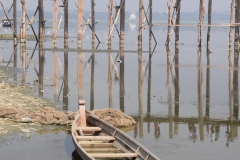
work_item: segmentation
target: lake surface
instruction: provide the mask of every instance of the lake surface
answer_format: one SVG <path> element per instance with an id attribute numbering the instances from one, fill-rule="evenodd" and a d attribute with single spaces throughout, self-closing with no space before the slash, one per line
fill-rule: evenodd
<path id="1" fill-rule="evenodd" d="M 92 50 L 91 35 L 90 31 L 86 29 L 83 46 L 84 51 L 77 50 L 76 25 L 69 23 L 69 50 L 64 50 L 63 39 L 59 38 L 57 42 L 57 50 L 52 48 L 51 39 L 46 39 L 43 50 L 34 50 L 36 41 L 27 41 L 27 55 L 26 62 L 28 67 L 27 71 L 17 78 L 11 77 L 7 80 L 11 83 L 15 81 L 20 85 L 32 86 L 35 80 L 39 80 L 36 89 L 36 95 L 45 99 L 55 100 L 53 107 L 59 110 L 78 111 L 78 97 L 83 98 L 86 102 L 86 108 L 90 110 L 105 108 L 119 109 L 136 119 L 137 125 L 127 133 L 151 151 L 161 159 L 173 160 L 178 159 L 238 159 L 240 148 L 238 133 L 240 129 L 239 112 L 239 51 L 228 51 L 228 27 L 212 28 L 211 37 L 210 54 L 206 48 L 206 27 L 203 31 L 203 46 L 201 50 L 197 47 L 197 28 L 189 27 L 182 27 L 180 31 L 180 44 L 179 49 L 175 48 L 173 35 L 169 51 L 165 49 L 166 27 L 155 27 L 153 32 L 157 40 L 157 46 L 153 43 L 150 52 L 148 42 L 148 30 L 144 29 L 143 40 L 143 51 L 137 52 L 136 46 L 138 31 L 136 24 L 132 23 L 126 24 L 126 29 L 124 50 L 119 51 L 118 36 L 114 30 L 112 45 L 112 50 L 107 50 L 105 43 L 107 39 L 107 24 L 98 24 L 97 34 L 101 42 L 97 49 Z M 0 136 L 0 153 L 3 159 L 43 159 L 71 159 L 74 148 L 70 134 L 62 130 L 54 133 L 54 129 L 44 133 L 31 133 L 31 139 L 26 139 L 24 133 L 16 131 L 9 135 Z M 14 50 L 12 41 L 0 40 L 0 65 L 10 67 L 16 66 L 21 70 L 22 64 L 20 56 L 20 45 L 18 45 L 16 62 L 12 56 Z M 45 57 L 43 61 L 39 61 L 39 53 L 44 53 Z M 1 29 L 1 33 L 11 33 L 11 31 Z M 64 32 L 60 28 L 59 35 Z M 45 29 L 47 34 L 50 30 Z M 117 60 L 123 61 L 119 64 Z M 44 92 L 40 92 L 43 88 Z"/>

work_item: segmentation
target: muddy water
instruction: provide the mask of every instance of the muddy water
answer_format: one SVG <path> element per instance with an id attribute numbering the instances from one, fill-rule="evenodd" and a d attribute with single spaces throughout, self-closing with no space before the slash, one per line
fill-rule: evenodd
<path id="1" fill-rule="evenodd" d="M 137 120 L 138 125 L 127 133 L 155 154 L 162 159 L 238 159 L 240 148 L 238 136 L 239 129 L 239 75 L 238 52 L 228 51 L 227 44 L 228 28 L 213 28 L 211 34 L 211 54 L 207 52 L 205 45 L 205 35 L 203 39 L 204 45 L 200 51 L 197 47 L 197 30 L 193 28 L 182 28 L 180 32 L 180 44 L 179 49 L 175 49 L 173 43 L 168 51 L 165 47 L 166 28 L 155 28 L 154 33 L 158 43 L 154 51 L 149 52 L 147 30 L 144 31 L 144 46 L 142 52 L 136 52 L 136 45 L 137 29 L 128 28 L 126 35 L 125 51 L 118 52 L 118 42 L 116 33 L 113 39 L 112 51 L 105 50 L 107 28 L 103 26 L 97 34 L 102 42 L 96 50 L 92 50 L 90 32 L 86 32 L 84 40 L 83 51 L 76 51 L 75 25 L 71 25 L 70 32 L 69 46 L 70 50 L 52 50 L 51 40 L 47 38 L 44 47 L 45 61 L 39 64 L 38 56 L 39 50 L 34 50 L 35 42 L 30 40 L 27 44 L 27 53 L 31 60 L 27 58 L 28 70 L 18 77 L 11 77 L 3 79 L 12 83 L 16 81 L 20 85 L 34 85 L 34 81 L 42 79 L 43 83 L 37 86 L 35 94 L 43 99 L 54 100 L 52 107 L 61 110 L 77 111 L 78 96 L 86 100 L 86 107 L 90 110 L 109 107 L 119 109 L 132 116 Z M 0 147 L 0 155 L 6 159 L 12 159 L 17 156 L 21 159 L 71 159 L 74 149 L 70 135 L 62 129 L 56 133 L 47 132 L 40 134 L 31 131 L 30 139 L 26 138 L 26 133 L 17 130 L 11 134 L 1 136 Z M 8 68 L 14 67 L 14 61 L 11 57 L 13 42 L 1 40 L 0 43 L 2 47 L 0 54 L 2 67 L 8 64 L 3 62 L 10 61 Z M 21 69 L 22 65 L 20 54 L 20 50 L 18 46 L 16 66 Z M 57 43 L 58 49 L 63 48 L 63 39 L 59 39 Z M 41 69 L 44 73 L 37 76 Z M 121 59 L 121 64 L 115 61 Z M 205 29 L 203 35 L 207 34 Z"/>

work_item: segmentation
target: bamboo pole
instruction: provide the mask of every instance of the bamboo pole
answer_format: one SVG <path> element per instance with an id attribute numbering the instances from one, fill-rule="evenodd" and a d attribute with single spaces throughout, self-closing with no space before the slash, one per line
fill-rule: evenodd
<path id="1" fill-rule="evenodd" d="M 63 85 L 64 83 L 63 90 L 63 110 L 68 110 L 68 101 L 69 95 L 68 91 L 69 93 L 68 80 L 68 65 L 69 67 L 68 62 L 68 52 L 64 52 L 64 72 Z M 68 44 L 66 43 L 64 43 L 64 48 L 68 48 Z"/>
<path id="2" fill-rule="evenodd" d="M 211 21 L 212 7 L 212 0 L 209 0 L 208 3 L 208 25 L 211 25 Z M 210 36 L 211 26 L 208 26 L 207 35 L 207 46 L 209 52 L 210 50 Z"/>
<path id="3" fill-rule="evenodd" d="M 204 21 L 205 9 L 205 0 L 200 0 L 199 11 L 199 20 L 198 35 L 198 46 L 201 47 L 202 45 L 202 30 L 203 26 L 202 26 Z"/>
<path id="4" fill-rule="evenodd" d="M 172 23 L 172 14 L 173 4 L 173 0 L 169 0 L 168 11 L 168 26 L 167 37 L 166 44 L 164 45 L 169 46 L 171 37 L 171 26 L 170 26 Z"/>
<path id="5" fill-rule="evenodd" d="M 39 39 L 40 43 L 43 43 L 44 39 L 44 22 L 45 24 L 44 19 L 43 4 L 43 0 L 38 0 L 38 4 L 39 14 Z"/>
<path id="6" fill-rule="evenodd" d="M 113 13 L 113 0 L 109 0 L 109 4 L 108 8 L 109 10 L 108 25 L 108 38 L 107 42 L 108 48 L 111 48 L 111 31 L 113 27 L 113 19 L 112 21 Z"/>
<path id="7" fill-rule="evenodd" d="M 68 46 L 68 0 L 64 0 L 64 46 L 65 44 L 67 48 Z"/>
<path id="8" fill-rule="evenodd" d="M 91 65 L 91 82 L 90 97 L 90 110 L 94 110 L 94 82 L 95 82 L 94 78 L 95 64 L 95 52 L 92 52 Z M 91 41 L 93 42 L 92 44 L 92 48 L 94 51 L 95 47 L 95 43 L 94 42 L 96 41 Z"/>
<path id="9" fill-rule="evenodd" d="M 95 0 L 91 0 L 91 7 L 92 19 L 91 17 L 92 23 L 92 42 L 94 45 L 95 41 Z"/>
<path id="10" fill-rule="evenodd" d="M 143 23 L 143 19 L 144 9 L 143 11 L 144 0 L 139 0 L 139 26 L 138 41 L 138 50 L 142 50 L 142 37 Z"/>
<path id="11" fill-rule="evenodd" d="M 232 0 L 231 7 L 231 11 L 230 24 L 233 24 L 234 23 L 234 19 L 235 5 L 235 0 Z M 229 40 L 228 47 L 232 47 L 232 30 L 235 28 L 232 26 L 230 26 L 229 33 Z"/>
<path id="12" fill-rule="evenodd" d="M 120 11 L 120 48 L 123 49 L 124 49 L 124 42 L 125 28 L 125 0 L 121 0 L 121 5 L 122 3 Z"/>
<path id="13" fill-rule="evenodd" d="M 78 42 L 77 42 L 79 47 L 83 46 L 82 45 L 83 33 L 82 26 L 83 12 L 84 4 L 84 0 L 78 0 L 78 29 L 77 38 Z"/>
<path id="14" fill-rule="evenodd" d="M 120 59 L 122 62 L 120 64 L 119 71 L 120 75 L 119 73 L 120 76 L 119 81 L 119 94 L 120 110 L 123 112 L 125 112 L 125 106 L 124 101 L 125 91 L 124 78 L 125 76 L 124 71 L 125 69 L 124 64 L 125 66 L 124 61 L 124 51 L 122 50 L 120 50 Z"/>
<path id="15" fill-rule="evenodd" d="M 58 0 L 54 0 L 53 9 L 54 10 L 53 13 L 53 29 L 52 34 L 53 32 L 52 37 L 53 40 L 52 41 L 53 44 L 56 44 L 57 34 L 58 27 L 57 29 L 58 25 L 57 23 L 58 19 Z"/>

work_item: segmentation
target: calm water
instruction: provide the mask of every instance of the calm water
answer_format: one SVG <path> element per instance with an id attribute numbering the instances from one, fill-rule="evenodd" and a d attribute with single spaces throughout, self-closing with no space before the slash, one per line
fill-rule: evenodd
<path id="1" fill-rule="evenodd" d="M 238 139 L 239 126 L 240 122 L 238 118 L 239 112 L 239 75 L 238 52 L 228 51 L 228 28 L 213 28 L 211 34 L 211 54 L 207 54 L 206 47 L 206 28 L 203 34 L 203 46 L 201 52 L 197 47 L 197 28 L 188 27 L 182 28 L 180 32 L 180 45 L 178 51 L 172 44 L 169 51 L 165 49 L 166 28 L 154 28 L 154 33 L 158 43 L 154 51 L 149 52 L 148 39 L 148 30 L 144 30 L 144 41 L 143 52 L 136 52 L 137 28 L 133 28 L 134 24 L 127 24 L 125 50 L 118 53 L 118 39 L 115 31 L 111 48 L 115 51 L 107 51 L 105 46 L 107 29 L 107 25 L 99 24 L 100 28 L 96 32 L 102 42 L 95 51 L 78 52 L 73 50 L 68 52 L 49 50 L 52 48 L 51 39 L 46 39 L 44 49 L 45 61 L 39 64 L 39 50 L 34 50 L 35 41 L 27 41 L 27 62 L 29 66 L 26 73 L 19 79 L 27 85 L 32 85 L 34 80 L 42 78 L 43 82 L 39 88 L 44 89 L 44 93 L 36 92 L 44 98 L 51 99 L 57 101 L 55 108 L 62 110 L 78 111 L 78 96 L 86 100 L 86 107 L 90 110 L 110 107 L 121 110 L 135 118 L 138 123 L 135 128 L 126 133 L 131 136 L 155 154 L 161 159 L 239 159 L 240 143 Z M 74 148 L 70 135 L 66 132 L 50 133 L 43 134 L 33 133 L 30 139 L 21 138 L 20 132 L 12 135 L 0 137 L 0 155 L 5 159 L 13 159 L 17 157 L 21 159 L 71 159 Z M 2 66 L 7 65 L 3 62 L 9 61 L 13 52 L 12 41 L 0 40 L 0 53 Z M 76 38 L 76 29 L 74 25 L 70 25 L 69 32 L 69 48 L 76 49 L 77 43 Z M 83 49 L 91 49 L 91 33 L 87 30 L 85 34 Z M 17 48 L 17 67 L 21 69 L 20 46 Z M 62 38 L 57 41 L 57 48 L 64 48 Z M 54 72 L 57 78 L 54 85 Z M 115 62 L 121 58 L 122 63 Z M 10 62 L 9 67 L 15 65 Z M 13 82 L 13 77 L 8 81 Z M 1 29 L 2 33 L 7 32 Z M 154 50 L 154 44 L 151 49 Z"/>

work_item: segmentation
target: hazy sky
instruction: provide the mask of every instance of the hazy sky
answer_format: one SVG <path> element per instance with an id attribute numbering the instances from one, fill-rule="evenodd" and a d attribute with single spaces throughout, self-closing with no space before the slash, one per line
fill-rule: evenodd
<path id="1" fill-rule="evenodd" d="M 198 11 L 199 7 L 199 1 L 201 0 L 182 0 L 181 10 L 184 12 L 189 12 Z M 216 11 L 230 11 L 231 0 L 213 0 L 213 10 Z M 170 0 L 153 0 L 153 11 L 156 12 L 165 12 L 167 9 L 167 2 Z M 139 7 L 139 0 L 126 0 L 126 10 L 132 12 L 137 12 Z M 106 11 L 108 10 L 107 6 L 109 2 L 109 0 L 95 0 L 96 6 L 95 10 L 98 11 Z M 35 10 L 38 2 L 38 0 L 26 0 L 27 4 L 27 9 L 31 10 Z M 44 0 L 44 10 L 47 11 L 52 11 L 53 5 L 53 0 Z M 79 0 L 69 0 L 69 10 L 75 10 L 76 8 L 75 3 L 79 2 L 77 1 Z M 84 3 L 84 10 L 88 11 L 90 10 L 91 0 L 85 0 Z M 0 0 L 3 2 L 4 6 L 5 7 L 9 8 L 12 4 L 12 0 Z M 18 10 L 21 10 L 20 0 L 17 0 L 18 4 Z M 147 7 L 149 2 L 148 0 L 144 0 L 145 6 L 146 9 Z M 119 4 L 121 0 L 115 0 L 116 3 Z M 59 5 L 62 5 L 62 0 L 59 0 Z M 207 7 L 208 0 L 205 0 L 206 6 Z M 62 10 L 62 8 L 59 8 L 60 13 Z"/>

